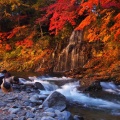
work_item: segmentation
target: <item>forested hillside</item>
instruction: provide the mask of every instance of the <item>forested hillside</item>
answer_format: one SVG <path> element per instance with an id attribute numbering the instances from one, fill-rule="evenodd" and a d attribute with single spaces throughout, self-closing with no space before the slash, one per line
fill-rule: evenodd
<path id="1" fill-rule="evenodd" d="M 63 48 L 65 48 L 73 31 L 83 31 L 83 39 L 84 43 L 88 43 L 92 45 L 92 53 L 91 57 L 88 61 L 84 66 L 85 70 L 83 75 L 80 74 L 81 69 L 73 70 L 72 75 L 78 78 L 83 77 L 87 77 L 85 78 L 96 76 L 97 78 L 102 76 L 114 78 L 118 81 L 120 81 L 120 75 L 119 77 L 120 67 L 120 0 L 25 0 L 0 0 L 0 66 L 2 70 L 4 68 L 13 71 L 52 71 L 55 64 L 55 60 L 59 55 Z M 68 75 L 71 75 L 69 72 Z"/>

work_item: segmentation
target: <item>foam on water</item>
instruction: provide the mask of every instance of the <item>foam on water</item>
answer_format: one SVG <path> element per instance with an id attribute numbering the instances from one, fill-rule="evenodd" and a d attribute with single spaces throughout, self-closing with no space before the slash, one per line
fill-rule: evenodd
<path id="1" fill-rule="evenodd" d="M 109 101 L 97 98 L 93 98 L 91 97 L 87 94 L 85 94 L 76 90 L 77 85 L 78 87 L 78 82 L 73 82 L 75 83 L 69 83 L 62 86 L 62 89 L 57 89 L 57 91 L 58 91 L 69 99 L 80 104 L 83 104 L 85 106 L 93 107 L 106 108 L 111 109 L 115 108 L 113 109 L 119 109 L 120 111 L 120 104 L 118 103 L 116 103 Z"/>
<path id="2" fill-rule="evenodd" d="M 120 95 L 120 87 L 116 85 L 112 82 L 100 82 L 101 87 L 102 85 L 103 90 L 108 92 L 113 93 L 119 95 Z"/>
<path id="3" fill-rule="evenodd" d="M 39 79 L 50 81 L 54 81 L 65 80 L 72 80 L 72 78 L 66 77 L 62 76 L 64 77 L 54 77 L 46 76 L 48 77 L 43 76 L 38 78 Z"/>

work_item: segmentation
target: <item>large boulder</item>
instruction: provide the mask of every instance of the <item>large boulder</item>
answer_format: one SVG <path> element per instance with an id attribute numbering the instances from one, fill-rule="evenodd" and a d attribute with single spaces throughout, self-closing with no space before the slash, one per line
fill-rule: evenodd
<path id="1" fill-rule="evenodd" d="M 51 108 L 62 111 L 66 108 L 66 102 L 67 104 L 65 96 L 60 93 L 56 91 L 55 91 L 51 93 L 46 99 L 43 103 L 43 105 L 42 103 L 43 107 L 47 107 Z"/>

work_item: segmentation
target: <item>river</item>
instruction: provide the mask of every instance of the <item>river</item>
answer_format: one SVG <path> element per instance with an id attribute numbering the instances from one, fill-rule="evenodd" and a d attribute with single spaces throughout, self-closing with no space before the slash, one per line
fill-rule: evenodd
<path id="1" fill-rule="evenodd" d="M 84 117 L 85 119 L 86 120 L 120 120 L 120 85 L 116 85 L 112 82 L 102 82 L 100 83 L 102 87 L 102 91 L 96 92 L 89 92 L 83 93 L 82 91 L 78 91 L 76 87 L 80 87 L 78 80 L 67 77 L 61 76 L 49 76 L 48 74 L 43 76 L 38 73 L 34 73 L 30 72 L 32 73 L 23 73 L 15 74 L 21 76 L 21 78 L 20 76 L 21 81 L 25 82 L 23 78 L 28 79 L 28 78 L 34 80 L 31 82 L 39 82 L 44 86 L 45 90 L 40 90 L 40 94 L 48 94 L 55 90 L 59 92 L 65 96 L 69 102 L 69 106 L 68 109 L 74 114 L 76 114 Z M 36 77 L 33 76 L 38 76 Z"/>

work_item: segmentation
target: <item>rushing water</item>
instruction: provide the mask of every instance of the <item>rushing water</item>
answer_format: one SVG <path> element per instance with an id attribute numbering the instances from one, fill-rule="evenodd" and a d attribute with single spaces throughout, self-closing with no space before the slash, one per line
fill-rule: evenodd
<path id="1" fill-rule="evenodd" d="M 47 75 L 48 76 L 30 77 L 28 78 L 31 79 L 33 83 L 35 82 L 39 82 L 44 86 L 45 90 L 40 91 L 40 94 L 48 94 L 51 92 L 56 90 L 57 91 L 64 95 L 69 101 L 71 106 L 68 108 L 72 113 L 77 114 L 78 114 L 85 117 L 85 120 L 120 120 L 120 86 L 115 85 L 113 82 L 102 82 L 100 83 L 103 89 L 104 90 L 100 92 L 84 93 L 82 91 L 78 91 L 77 88 L 78 87 L 80 86 L 78 81 L 76 81 L 73 79 L 65 77 L 51 77 Z M 63 83 L 61 84 L 59 83 Z M 64 83 L 64 86 L 63 84 Z"/>
<path id="2" fill-rule="evenodd" d="M 98 92 L 93 92 L 83 93 L 82 91 L 78 91 L 76 87 L 80 87 L 79 83 L 77 80 L 65 77 L 52 77 L 48 75 L 46 75 L 44 76 L 34 77 L 36 76 L 29 77 L 31 76 L 27 77 L 32 80 L 26 82 L 26 79 L 20 78 L 19 78 L 22 83 L 27 84 L 38 82 L 39 82 L 44 86 L 45 90 L 40 90 L 40 94 L 48 94 L 51 92 L 56 90 L 57 91 L 64 95 L 66 97 L 70 104 L 69 111 L 70 111 L 74 114 L 77 114 L 84 117 L 85 119 L 86 120 L 120 120 L 120 85 L 116 85 L 112 82 L 102 82 L 100 83 L 103 89 L 102 91 Z"/>

